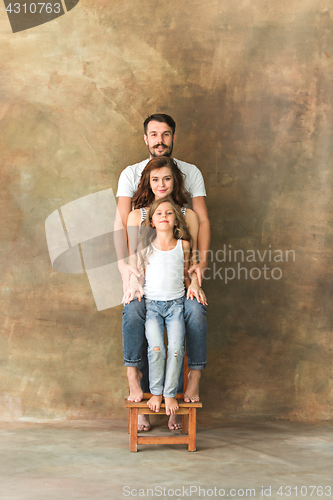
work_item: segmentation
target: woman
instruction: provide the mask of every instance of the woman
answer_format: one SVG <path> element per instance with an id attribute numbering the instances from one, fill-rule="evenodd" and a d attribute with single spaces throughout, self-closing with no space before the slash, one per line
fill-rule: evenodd
<path id="1" fill-rule="evenodd" d="M 190 196 L 184 186 L 184 177 L 173 159 L 166 157 L 156 157 L 149 161 L 142 173 L 140 182 L 132 200 L 133 211 L 128 215 L 127 228 L 129 243 L 130 253 L 135 254 L 137 247 L 138 236 L 140 233 L 140 227 L 146 219 L 150 207 L 153 202 L 166 196 L 171 195 L 175 203 L 182 208 L 182 212 L 184 216 L 190 233 L 192 238 L 192 248 L 193 262 L 195 262 L 197 251 L 198 219 L 194 211 L 183 206 L 189 202 Z M 206 304 L 206 298 L 202 289 L 197 284 L 197 280 L 193 281 L 189 298 L 196 298 L 202 304 Z M 138 292 L 137 297 L 140 299 Z"/>

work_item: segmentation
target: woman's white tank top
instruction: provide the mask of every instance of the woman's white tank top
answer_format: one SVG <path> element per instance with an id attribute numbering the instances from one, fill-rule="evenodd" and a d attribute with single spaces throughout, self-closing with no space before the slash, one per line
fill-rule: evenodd
<path id="1" fill-rule="evenodd" d="M 182 245 L 182 240 L 177 240 L 177 244 L 172 250 L 164 251 L 158 249 L 152 245 L 154 251 L 148 257 L 149 264 L 147 264 L 146 268 L 144 290 L 145 297 L 151 300 L 157 300 L 161 301 L 179 299 L 185 294 L 184 279 L 184 255 Z"/>

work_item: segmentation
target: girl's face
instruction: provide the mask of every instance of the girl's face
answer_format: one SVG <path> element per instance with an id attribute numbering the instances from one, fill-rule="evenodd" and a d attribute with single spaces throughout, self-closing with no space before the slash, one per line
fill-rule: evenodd
<path id="1" fill-rule="evenodd" d="M 175 225 L 176 219 L 174 210 L 170 202 L 165 202 L 161 203 L 155 211 L 152 217 L 152 227 L 156 227 L 156 230 L 163 231 L 170 231 L 171 228 L 172 232 Z"/>
<path id="2" fill-rule="evenodd" d="M 163 167 L 158 169 L 152 170 L 150 174 L 150 186 L 152 191 L 155 196 L 155 200 L 166 196 L 172 193 L 174 181 L 171 169 L 168 167 Z"/>

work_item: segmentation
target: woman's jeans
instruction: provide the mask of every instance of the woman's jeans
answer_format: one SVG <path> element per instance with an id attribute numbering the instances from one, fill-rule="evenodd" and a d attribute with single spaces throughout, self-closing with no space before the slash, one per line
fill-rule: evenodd
<path id="1" fill-rule="evenodd" d="M 143 296 L 140 303 L 137 298 L 123 307 L 123 343 L 124 365 L 129 366 L 138 367 L 143 375 L 141 382 L 142 391 L 149 392 L 148 377 L 147 344 L 145 336 L 145 326 L 146 310 L 144 297 Z M 205 367 L 207 362 L 206 357 L 206 335 L 207 331 L 206 316 L 206 306 L 199 303 L 196 299 L 188 300 L 185 297 L 184 308 L 184 314 L 186 333 L 186 346 L 188 361 L 188 365 L 190 369 L 201 369 Z M 178 392 L 183 392 L 183 369 L 179 379 Z"/>
<path id="2" fill-rule="evenodd" d="M 145 328 L 148 345 L 149 380 L 150 392 L 154 395 L 163 395 L 165 397 L 174 397 L 177 393 L 178 383 L 184 356 L 184 343 L 185 333 L 184 310 L 184 296 L 178 299 L 163 301 L 159 301 L 146 299 L 146 321 Z M 167 359 L 165 373 L 164 377 L 165 358 L 164 333 L 164 326 L 166 326 L 168 340 Z"/>

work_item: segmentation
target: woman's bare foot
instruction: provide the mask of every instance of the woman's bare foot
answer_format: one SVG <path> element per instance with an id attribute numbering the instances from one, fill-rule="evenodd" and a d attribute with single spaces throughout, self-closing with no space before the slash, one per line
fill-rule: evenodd
<path id="1" fill-rule="evenodd" d="M 201 374 L 201 370 L 191 370 L 188 375 L 188 382 L 186 391 L 184 395 L 184 401 L 188 403 L 191 402 L 196 402 L 200 401 L 199 394 L 199 385 Z"/>
<path id="2" fill-rule="evenodd" d="M 138 431 L 148 431 L 151 429 L 151 425 L 149 420 L 149 416 L 147 415 L 138 415 Z"/>
<path id="3" fill-rule="evenodd" d="M 179 409 L 178 403 L 176 399 L 171 397 L 165 397 L 165 411 L 166 415 L 175 415 L 176 413 Z"/>
<path id="4" fill-rule="evenodd" d="M 147 404 L 150 409 L 155 412 L 159 412 L 162 400 L 162 395 L 154 395 L 148 400 Z"/>
<path id="5" fill-rule="evenodd" d="M 142 401 L 143 397 L 143 391 L 142 391 L 140 383 L 142 378 L 142 374 L 139 370 L 138 367 L 127 367 L 127 376 L 129 385 L 130 393 L 128 398 L 128 401 L 134 402 L 138 402 Z"/>
<path id="6" fill-rule="evenodd" d="M 176 415 L 171 415 L 168 422 L 168 426 L 169 430 L 177 430 L 182 429 L 182 416 L 180 415 L 174 414 Z"/>

